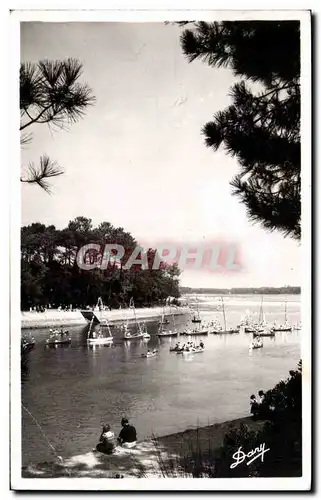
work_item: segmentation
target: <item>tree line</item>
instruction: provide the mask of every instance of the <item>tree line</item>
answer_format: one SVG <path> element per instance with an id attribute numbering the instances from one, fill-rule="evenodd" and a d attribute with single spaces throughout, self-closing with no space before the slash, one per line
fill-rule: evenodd
<path id="1" fill-rule="evenodd" d="M 46 226 L 40 223 L 35 223 L 21 228 L 21 309 L 25 310 L 36 305 L 43 306 L 60 307 L 82 307 L 95 305 L 100 296 L 106 305 L 112 308 L 127 307 L 132 297 L 137 307 L 149 307 L 164 303 L 168 296 L 179 298 L 179 280 L 180 270 L 176 264 L 170 265 L 162 262 L 158 269 L 153 269 L 151 264 L 148 269 L 144 269 L 138 264 L 134 265 L 129 269 L 124 269 L 125 264 L 137 245 L 135 238 L 121 227 L 115 227 L 108 222 L 103 222 L 94 228 L 91 219 L 83 217 L 76 217 L 63 229 L 58 229 L 53 225 Z M 83 246 L 91 243 L 98 244 L 103 248 L 107 244 L 119 244 L 125 248 L 125 253 L 119 265 L 114 262 L 109 262 L 106 269 L 95 268 L 91 270 L 83 270 L 78 266 L 76 258 L 79 251 Z M 148 262 L 152 263 L 155 259 L 156 249 L 149 248 L 146 252 Z M 91 250 L 86 257 L 92 262 L 99 261 L 99 253 Z"/>
<path id="2" fill-rule="evenodd" d="M 220 295 L 233 294 L 257 294 L 261 295 L 278 294 L 301 294 L 301 287 L 297 286 L 286 286 L 284 287 L 267 287 L 253 288 L 249 287 L 245 288 L 233 288 L 229 289 L 213 288 L 199 288 L 181 287 L 180 289 L 181 293 L 212 294 Z"/>

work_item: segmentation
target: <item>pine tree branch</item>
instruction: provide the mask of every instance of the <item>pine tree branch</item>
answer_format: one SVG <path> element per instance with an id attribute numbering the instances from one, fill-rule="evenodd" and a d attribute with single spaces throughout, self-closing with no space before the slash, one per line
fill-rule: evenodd
<path id="1" fill-rule="evenodd" d="M 37 117 L 32 119 L 24 125 L 20 126 L 20 131 L 24 129 L 34 123 L 38 122 L 39 118 L 49 109 L 50 109 L 51 105 L 52 104 L 50 104 L 41 111 Z"/>

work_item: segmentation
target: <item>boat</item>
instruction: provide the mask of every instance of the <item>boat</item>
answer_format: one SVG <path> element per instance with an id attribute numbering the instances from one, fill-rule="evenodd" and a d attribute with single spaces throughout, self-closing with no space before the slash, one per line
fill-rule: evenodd
<path id="1" fill-rule="evenodd" d="M 105 344 L 112 343 L 113 341 L 113 336 L 104 336 L 101 334 L 100 333 L 97 337 L 93 337 L 87 338 L 87 343 L 91 345 L 94 344 Z"/>
<path id="2" fill-rule="evenodd" d="M 34 338 L 30 336 L 31 337 L 25 337 L 21 338 L 21 355 L 25 355 L 35 348 L 35 340 Z"/>
<path id="3" fill-rule="evenodd" d="M 228 334 L 232 334 L 239 333 L 239 329 L 237 328 L 228 328 L 228 329 L 222 332 L 223 333 Z"/>
<path id="4" fill-rule="evenodd" d="M 253 336 L 254 338 L 265 337 L 275 337 L 275 332 L 272 330 L 265 330 L 267 331 L 259 332 L 253 332 Z"/>
<path id="5" fill-rule="evenodd" d="M 192 323 L 201 323 L 202 321 L 200 317 L 199 308 L 199 303 L 197 298 L 196 296 L 197 311 L 197 315 L 194 314 L 194 315 L 191 320 Z"/>
<path id="6" fill-rule="evenodd" d="M 222 333 L 223 329 L 223 328 L 217 319 L 213 320 L 208 324 L 208 329 L 210 334 L 218 334 Z"/>
<path id="7" fill-rule="evenodd" d="M 92 318 L 88 332 L 87 337 L 87 344 L 93 345 L 96 344 L 108 344 L 113 342 L 113 338 L 108 321 L 104 322 L 104 331 L 106 327 L 108 332 L 104 333 L 102 332 L 101 328 L 99 329 L 98 334 L 97 336 L 93 330 L 92 332 L 92 328 L 94 321 Z"/>
<path id="8" fill-rule="evenodd" d="M 160 330 L 157 335 L 159 336 L 157 337 L 173 337 L 178 336 L 178 334 L 177 330 L 170 330 L 166 331 L 164 330 Z"/>
<path id="9" fill-rule="evenodd" d="M 165 316 L 165 306 L 163 306 L 163 308 L 162 312 L 161 317 L 158 323 L 159 327 L 160 327 L 164 325 L 168 325 L 170 322 Z"/>
<path id="10" fill-rule="evenodd" d="M 177 346 L 173 347 L 170 347 L 169 351 L 172 352 L 178 352 L 183 351 L 183 347 L 181 346 Z"/>
<path id="11" fill-rule="evenodd" d="M 49 337 L 46 341 L 45 344 L 48 346 L 63 345 L 67 345 L 71 343 L 71 337 L 68 335 L 70 331 L 61 329 L 61 330 L 56 329 L 54 330 L 50 329 L 49 331 L 50 333 Z"/>
<path id="12" fill-rule="evenodd" d="M 189 335 L 193 336 L 200 335 L 208 335 L 208 330 L 198 329 L 189 329 L 183 332 L 182 331 L 182 335 L 189 336 Z"/>
<path id="13" fill-rule="evenodd" d="M 298 322 L 294 327 L 293 325 L 293 330 L 299 331 L 300 329 L 301 331 L 301 322 Z"/>
<path id="14" fill-rule="evenodd" d="M 216 320 L 212 322 L 212 326 L 209 331 L 212 334 L 217 334 L 215 335 L 222 334 L 232 334 L 239 333 L 239 328 L 227 328 L 226 316 L 223 297 L 221 297 L 221 308 L 223 316 L 224 325 L 224 329 L 220 324 L 217 320 Z"/>
<path id="15" fill-rule="evenodd" d="M 253 339 L 253 340 L 250 344 L 249 348 L 250 350 L 254 349 L 263 348 L 263 341 L 259 338 L 255 338 L 257 339 Z"/>
<path id="16" fill-rule="evenodd" d="M 204 348 L 198 346 L 196 347 L 192 347 L 183 349 L 179 351 L 177 351 L 177 354 L 194 354 L 204 352 Z"/>
<path id="17" fill-rule="evenodd" d="M 141 357 L 145 358 L 149 358 L 156 357 L 158 355 L 158 351 L 156 350 L 152 351 L 149 351 L 146 353 L 141 354 Z"/>
<path id="18" fill-rule="evenodd" d="M 176 337 L 179 335 L 178 331 L 176 327 L 175 320 L 175 316 L 171 309 L 171 305 L 170 307 L 170 310 L 172 315 L 174 328 L 173 330 L 167 330 L 162 329 L 161 324 L 160 326 L 157 334 L 159 338 L 164 337 Z"/>
<path id="19" fill-rule="evenodd" d="M 144 321 L 141 325 L 139 322 L 139 327 L 140 333 L 144 334 L 143 335 L 142 339 L 150 339 L 151 337 L 152 336 L 148 333 L 147 328 L 145 323 Z"/>
<path id="20" fill-rule="evenodd" d="M 291 332 L 293 329 L 292 324 L 291 326 L 288 322 L 287 315 L 287 305 L 286 301 L 284 302 L 285 306 L 285 320 L 283 324 L 279 325 L 274 324 L 273 328 L 271 329 L 275 332 Z"/>
<path id="21" fill-rule="evenodd" d="M 49 331 L 50 335 L 66 335 L 70 332 L 67 330 L 59 329 L 61 330 L 56 329 L 54 330 L 50 329 Z"/>
<path id="22" fill-rule="evenodd" d="M 62 338 L 56 337 L 48 337 L 50 338 L 46 340 L 46 345 L 49 346 L 63 345 L 67 345 L 71 344 L 71 338 L 69 337 L 65 338 L 61 337 Z"/>
<path id="23" fill-rule="evenodd" d="M 133 334 L 129 331 L 124 334 L 124 338 L 122 339 L 126 340 L 141 339 L 145 338 L 143 336 L 143 333 L 139 333 Z"/>
<path id="24" fill-rule="evenodd" d="M 147 329 L 145 324 L 144 322 L 142 326 L 137 320 L 136 313 L 133 298 L 131 298 L 130 303 L 133 310 L 135 323 L 137 328 L 136 333 L 131 333 L 128 327 L 128 321 L 124 327 L 124 331 L 125 331 L 123 339 L 126 340 L 149 338 L 151 337 L 147 331 Z"/>

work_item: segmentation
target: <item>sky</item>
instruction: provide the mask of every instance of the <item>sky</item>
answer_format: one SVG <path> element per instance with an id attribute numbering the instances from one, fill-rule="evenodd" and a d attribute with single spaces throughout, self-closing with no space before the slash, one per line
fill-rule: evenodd
<path id="1" fill-rule="evenodd" d="M 47 154 L 64 168 L 65 174 L 51 182 L 51 196 L 36 186 L 22 184 L 22 225 L 40 222 L 62 228 L 77 216 L 84 216 L 92 219 L 94 225 L 107 221 L 128 231 L 140 242 L 149 246 L 161 241 L 182 243 L 213 242 L 234 242 L 240 249 L 242 267 L 241 271 L 213 273 L 206 270 L 183 270 L 180 283 L 185 286 L 217 288 L 300 285 L 300 248 L 298 243 L 276 232 L 270 233 L 249 221 L 243 205 L 232 194 L 229 182 L 238 171 L 237 162 L 222 151 L 215 152 L 205 147 L 201 129 L 212 118 L 214 113 L 229 105 L 229 88 L 236 80 L 230 70 L 211 68 L 201 61 L 188 62 L 182 52 L 179 39 L 181 30 L 178 26 L 158 23 L 48 23 L 25 22 L 21 24 L 21 61 L 36 62 L 42 59 L 62 59 L 73 56 L 83 63 L 82 82 L 88 83 L 96 97 L 96 104 L 89 108 L 84 118 L 67 130 L 51 130 L 45 125 L 34 124 L 29 130 L 33 135 L 32 142 L 22 148 L 22 165 L 37 161 L 42 154 Z"/>

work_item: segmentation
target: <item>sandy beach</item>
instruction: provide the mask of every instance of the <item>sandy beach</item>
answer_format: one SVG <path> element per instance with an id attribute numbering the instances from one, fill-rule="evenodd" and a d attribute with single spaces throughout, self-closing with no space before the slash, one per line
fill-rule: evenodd
<path id="1" fill-rule="evenodd" d="M 120 475 L 125 478 L 134 477 L 164 477 L 165 472 L 160 470 L 159 463 L 173 462 L 178 464 L 178 459 L 188 456 L 197 448 L 206 452 L 207 448 L 216 449 L 222 445 L 225 434 L 232 428 L 238 428 L 244 423 L 252 430 L 258 430 L 264 425 L 263 421 L 253 421 L 249 416 L 238 419 L 215 424 L 204 427 L 190 429 L 177 433 L 138 442 L 135 448 L 127 450 L 118 446 L 114 455 L 106 455 L 93 451 L 67 458 L 57 457 L 53 461 L 30 465 L 22 469 L 22 476 L 42 478 L 55 477 L 71 477 L 114 478 Z"/>
<path id="2" fill-rule="evenodd" d="M 31 311 L 21 312 L 21 325 L 22 329 L 39 328 L 57 326 L 71 326 L 86 325 L 87 322 L 79 310 L 71 311 L 59 311 L 56 309 L 49 309 L 44 312 L 39 312 Z M 112 310 L 108 312 L 108 320 L 111 324 L 126 320 L 134 321 L 133 309 L 122 309 Z M 155 307 L 153 308 L 138 308 L 135 310 L 137 319 L 152 320 L 158 317 L 160 317 L 163 312 L 163 307 Z M 166 307 L 164 311 L 166 315 L 179 315 L 188 314 L 190 310 L 188 307 Z M 99 311 L 95 311 L 98 318 L 99 318 Z"/>

